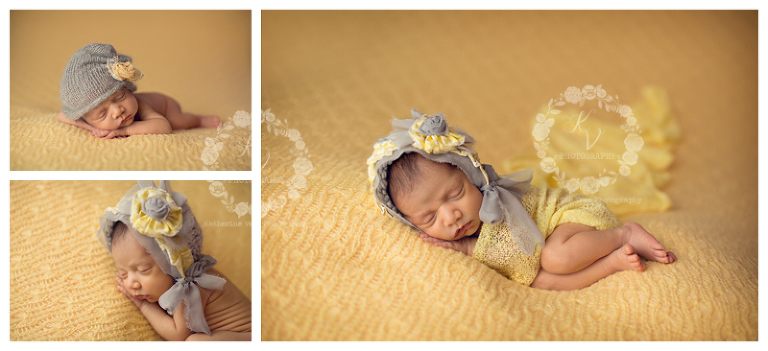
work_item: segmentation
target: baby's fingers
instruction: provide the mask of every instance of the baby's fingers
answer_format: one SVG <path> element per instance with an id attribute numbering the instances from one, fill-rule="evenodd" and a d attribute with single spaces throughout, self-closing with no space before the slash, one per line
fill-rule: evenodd
<path id="1" fill-rule="evenodd" d="M 440 242 L 442 242 L 443 241 L 429 236 L 425 234 L 421 234 L 420 237 L 425 242 L 434 244 Z"/>
<path id="2" fill-rule="evenodd" d="M 424 241 L 428 243 L 438 247 L 451 249 L 453 248 L 452 243 L 442 240 L 434 238 L 428 237 L 430 238 L 422 238 Z"/>

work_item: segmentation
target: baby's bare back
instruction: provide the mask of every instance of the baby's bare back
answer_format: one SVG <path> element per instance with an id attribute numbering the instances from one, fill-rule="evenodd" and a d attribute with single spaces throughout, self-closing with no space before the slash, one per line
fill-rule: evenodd
<path id="1" fill-rule="evenodd" d="M 134 95 L 139 103 L 147 104 L 152 110 L 167 118 L 167 109 L 169 102 L 174 101 L 169 97 L 165 95 L 158 93 L 136 93 Z"/>
<path id="2" fill-rule="evenodd" d="M 223 331 L 242 332 L 251 332 L 251 301 L 234 285 L 228 279 L 222 290 L 212 290 L 200 288 L 201 298 L 203 303 L 205 317 L 211 331 L 219 330 Z M 223 274 L 211 268 L 209 273 L 226 278 Z"/>

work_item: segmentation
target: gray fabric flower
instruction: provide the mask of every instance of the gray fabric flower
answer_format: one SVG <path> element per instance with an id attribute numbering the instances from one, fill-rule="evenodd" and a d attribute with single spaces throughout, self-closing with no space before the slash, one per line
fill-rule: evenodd
<path id="1" fill-rule="evenodd" d="M 423 134 L 430 135 L 440 135 L 448 133 L 448 126 L 442 114 L 437 114 L 430 117 L 426 120 L 422 124 L 420 129 Z"/>
<path id="2" fill-rule="evenodd" d="M 163 220 L 167 217 L 170 212 L 170 207 L 168 203 L 163 199 L 158 197 L 151 197 L 142 204 L 144 213 L 157 220 Z"/>

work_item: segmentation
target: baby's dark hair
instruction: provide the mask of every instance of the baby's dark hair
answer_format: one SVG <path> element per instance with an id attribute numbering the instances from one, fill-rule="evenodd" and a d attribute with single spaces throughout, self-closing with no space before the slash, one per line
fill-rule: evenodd
<path id="1" fill-rule="evenodd" d="M 111 243 L 111 248 L 113 248 L 115 244 L 125 239 L 126 235 L 130 233 L 127 225 L 121 221 L 117 221 L 113 227 Z"/>
<path id="2" fill-rule="evenodd" d="M 405 195 L 413 191 L 416 181 L 423 175 L 424 167 L 431 167 L 450 166 L 455 168 L 455 166 L 430 160 L 417 152 L 403 153 L 399 158 L 391 163 L 388 170 L 387 185 L 387 190 L 390 197 L 394 201 L 394 196 Z"/>

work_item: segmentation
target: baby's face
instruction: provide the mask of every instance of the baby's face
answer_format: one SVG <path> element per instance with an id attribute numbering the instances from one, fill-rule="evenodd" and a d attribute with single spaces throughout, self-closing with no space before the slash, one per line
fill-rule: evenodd
<path id="1" fill-rule="evenodd" d="M 420 175 L 413 189 L 410 193 L 398 196 L 393 199 L 397 208 L 407 219 L 425 233 L 432 237 L 444 240 L 457 240 L 475 233 L 480 229 L 482 222 L 479 218 L 479 213 L 483 198 L 481 193 L 471 182 L 464 172 L 457 168 L 446 165 L 439 165 L 435 166 L 420 166 Z"/>
<path id="2" fill-rule="evenodd" d="M 157 302 L 160 296 L 173 286 L 173 278 L 163 272 L 149 254 L 133 236 L 131 233 L 126 233 L 124 238 L 119 242 L 114 244 L 112 248 L 112 255 L 119 275 L 122 280 L 123 286 L 126 290 L 135 297 L 141 299 L 145 299 L 151 302 Z"/>
<path id="3" fill-rule="evenodd" d="M 138 104 L 134 95 L 127 89 L 121 89 L 113 94 L 100 104 L 86 113 L 82 118 L 90 125 L 96 128 L 106 130 L 115 130 L 132 124 L 138 109 Z"/>

